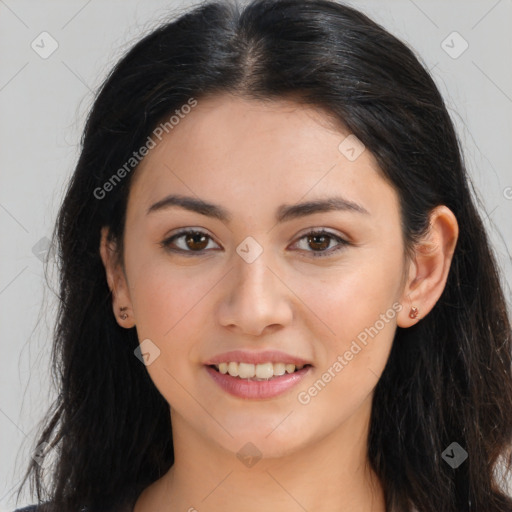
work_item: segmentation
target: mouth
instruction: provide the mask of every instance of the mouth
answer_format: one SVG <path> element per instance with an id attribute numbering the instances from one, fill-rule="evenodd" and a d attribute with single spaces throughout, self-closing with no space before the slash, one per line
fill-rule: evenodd
<path id="1" fill-rule="evenodd" d="M 296 373 L 312 365 L 306 364 L 297 365 L 292 363 L 276 362 L 269 362 L 257 364 L 231 361 L 229 362 L 222 362 L 218 364 L 212 364 L 207 367 L 223 375 L 228 375 L 233 378 L 241 380 L 256 381 L 268 381 L 280 377 Z"/>
<path id="2" fill-rule="evenodd" d="M 296 364 L 280 362 L 269 362 L 256 364 L 233 361 L 208 364 L 204 366 L 208 374 L 221 390 L 234 397 L 249 400 L 258 400 L 271 399 L 285 394 L 298 385 L 314 368 L 311 364 Z"/>

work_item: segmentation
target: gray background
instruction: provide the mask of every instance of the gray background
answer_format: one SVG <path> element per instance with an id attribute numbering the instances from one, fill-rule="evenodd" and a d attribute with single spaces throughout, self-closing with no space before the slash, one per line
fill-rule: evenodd
<path id="1" fill-rule="evenodd" d="M 0 227 L 1 231 L 0 316 L 1 367 L 0 376 L 0 512 L 12 510 L 15 504 L 12 491 L 21 478 L 32 451 L 37 424 L 55 396 L 49 370 L 51 332 L 55 311 L 54 291 L 46 290 L 42 263 L 58 206 L 78 155 L 79 141 L 86 114 L 93 101 L 93 93 L 117 59 L 142 35 L 154 28 L 171 10 L 178 13 L 196 3 L 189 1 L 84 0 L 40 1 L 0 0 L 0 142 Z M 446 101 L 463 145 L 468 169 L 482 203 L 482 212 L 503 271 L 509 307 L 511 302 L 512 194 L 512 38 L 510 28 L 512 17 L 512 0 L 444 1 L 410 0 L 382 1 L 353 1 L 348 4 L 357 7 L 413 47 L 430 70 Z M 58 44 L 57 50 L 45 59 L 39 55 L 51 49 L 51 44 Z M 26 495 L 19 505 L 32 503 Z M 48 277 L 55 287 L 55 271 Z M 47 31 L 56 43 L 47 36 L 39 36 Z"/>

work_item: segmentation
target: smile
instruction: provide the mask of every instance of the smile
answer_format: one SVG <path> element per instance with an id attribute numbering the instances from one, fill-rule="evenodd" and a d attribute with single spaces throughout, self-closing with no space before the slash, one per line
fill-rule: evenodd
<path id="1" fill-rule="evenodd" d="M 213 365 L 221 374 L 228 374 L 232 377 L 238 377 L 242 379 L 248 379 L 267 380 L 276 376 L 280 376 L 293 373 L 298 370 L 301 370 L 305 365 L 296 366 L 295 364 L 285 363 L 279 362 L 275 363 L 269 362 L 261 364 L 255 364 L 239 362 L 224 362 L 219 364 Z"/>
<path id="2" fill-rule="evenodd" d="M 312 369 L 310 364 L 299 367 L 292 364 L 278 363 L 269 363 L 257 364 L 230 362 L 205 366 L 206 371 L 216 384 L 225 392 L 232 396 L 244 399 L 257 400 L 270 399 L 284 394 L 299 384 Z"/>

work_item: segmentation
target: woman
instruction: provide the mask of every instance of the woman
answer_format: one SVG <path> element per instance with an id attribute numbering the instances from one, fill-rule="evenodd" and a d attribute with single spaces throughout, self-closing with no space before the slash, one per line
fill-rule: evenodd
<path id="1" fill-rule="evenodd" d="M 229 3 L 206 3 L 145 37 L 117 64 L 98 95 L 86 124 L 81 155 L 59 214 L 56 230 L 61 262 L 61 302 L 54 347 L 55 365 L 61 372 L 61 391 L 38 442 L 38 455 L 26 472 L 37 488 L 39 510 L 218 511 L 242 510 L 331 511 L 512 511 L 512 504 L 495 473 L 502 458 L 509 464 L 512 425 L 511 327 L 494 257 L 472 197 L 456 134 L 438 89 L 409 48 L 357 10 L 326 0 L 259 0 L 240 8 Z M 42 468 L 49 457 L 57 458 L 48 493 L 43 495 Z"/>

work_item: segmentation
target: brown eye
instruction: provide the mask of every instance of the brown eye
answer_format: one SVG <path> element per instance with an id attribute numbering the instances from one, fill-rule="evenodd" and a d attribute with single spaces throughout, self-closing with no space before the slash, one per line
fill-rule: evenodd
<path id="1" fill-rule="evenodd" d="M 177 233 L 160 243 L 161 246 L 172 252 L 188 255 L 192 255 L 199 256 L 205 253 L 210 249 L 209 244 L 211 242 L 218 246 L 209 235 L 201 231 L 188 229 Z M 332 255 L 351 243 L 338 236 L 326 231 L 313 231 L 300 238 L 298 243 L 306 240 L 305 246 L 300 249 L 314 257 L 326 257 Z M 338 243 L 332 247 L 330 246 L 333 241 Z"/>
<path id="2" fill-rule="evenodd" d="M 328 257 L 341 250 L 351 243 L 338 236 L 323 230 L 319 231 L 313 231 L 300 238 L 298 243 L 305 239 L 305 243 L 301 249 L 314 257 Z M 330 246 L 333 241 L 338 243 L 334 247 Z"/>
<path id="3" fill-rule="evenodd" d="M 193 234 L 184 235 L 185 244 L 192 250 L 202 250 L 206 248 L 207 244 L 207 236 L 201 233 L 191 233 Z"/>
<path id="4" fill-rule="evenodd" d="M 207 249 L 210 241 L 213 241 L 209 235 L 201 231 L 195 230 L 185 230 L 173 235 L 159 244 L 172 252 L 187 253 L 195 253 L 200 254 Z"/>
<path id="5" fill-rule="evenodd" d="M 314 250 L 323 251 L 329 247 L 330 243 L 330 237 L 323 235 L 313 235 L 311 236 L 307 236 L 308 242 L 309 245 L 310 243 L 310 247 L 314 249 Z"/>

